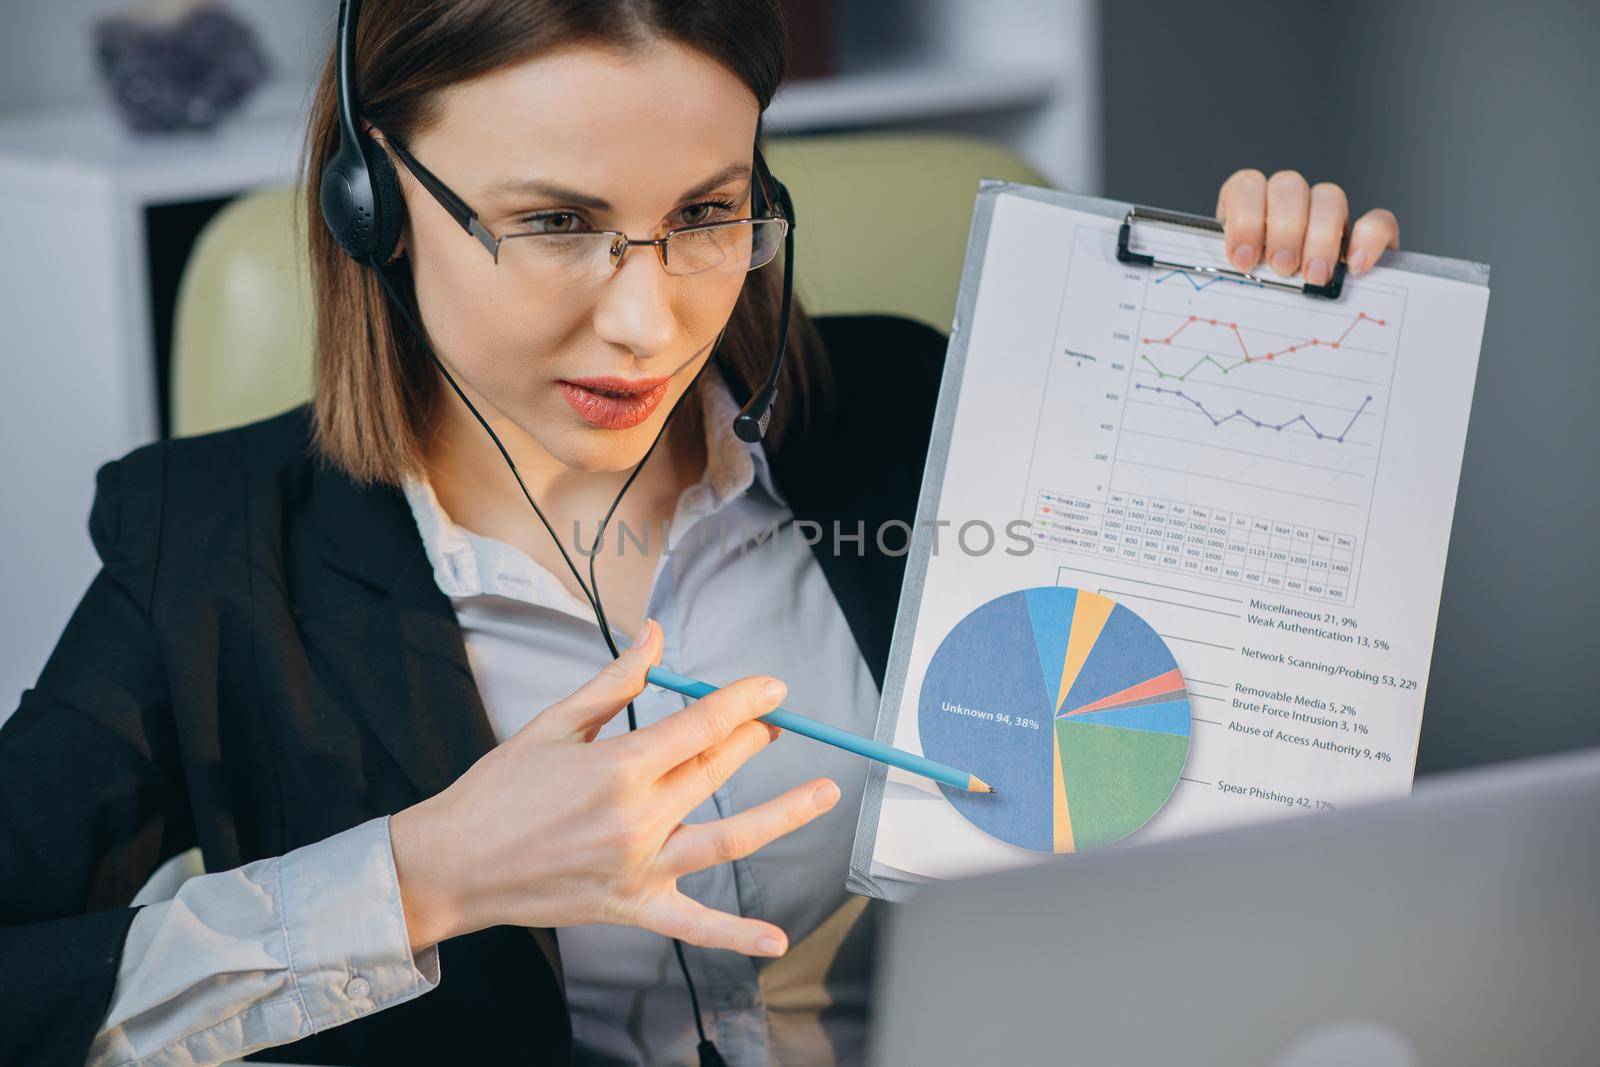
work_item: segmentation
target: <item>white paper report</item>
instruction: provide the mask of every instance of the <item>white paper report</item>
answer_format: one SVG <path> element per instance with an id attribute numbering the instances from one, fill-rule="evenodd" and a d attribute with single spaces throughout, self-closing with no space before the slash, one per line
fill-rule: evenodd
<path id="1" fill-rule="evenodd" d="M 1408 792 L 1412 779 L 1447 550 L 1488 295 L 1485 285 L 1385 266 L 1347 280 L 1340 299 L 1326 300 L 1198 274 L 1122 264 L 1115 259 L 1117 220 L 1003 192 L 996 198 L 968 333 L 964 369 L 939 496 L 940 544 L 930 558 L 897 709 L 892 743 L 917 753 L 921 680 L 941 639 L 970 611 L 1001 594 L 1033 586 L 1076 586 L 1108 596 L 1137 612 L 1166 639 L 1187 682 L 1193 716 L 1189 755 L 1172 798 L 1130 843 Z M 873 876 L 941 878 L 1031 862 L 1043 856 L 989 836 L 962 818 L 931 782 L 889 770 L 870 864 Z M 1140 249 L 1180 262 L 1223 262 L 1220 239 L 1152 227 L 1138 230 Z M 960 525 L 980 519 L 998 533 L 1018 518 L 1030 522 L 1031 552 L 1010 556 L 1003 533 L 991 551 L 969 554 L 954 538 Z"/>

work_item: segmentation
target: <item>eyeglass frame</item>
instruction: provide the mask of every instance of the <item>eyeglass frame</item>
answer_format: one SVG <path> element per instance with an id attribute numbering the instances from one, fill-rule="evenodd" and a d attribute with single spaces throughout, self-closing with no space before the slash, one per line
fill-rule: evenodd
<path id="1" fill-rule="evenodd" d="M 628 250 L 635 246 L 655 246 L 664 270 L 668 270 L 667 243 L 677 234 L 727 227 L 731 223 L 778 222 L 784 227 L 779 240 L 788 241 L 793 223 L 780 206 L 778 214 L 759 214 L 768 204 L 766 185 L 770 179 L 775 186 L 758 146 L 754 149 L 751 193 L 753 214 L 747 219 L 731 219 L 672 228 L 655 239 L 636 239 L 618 230 L 590 230 L 583 234 L 605 235 L 621 240 L 621 249 L 617 248 L 614 239 L 611 252 L 613 270 L 619 269 Z M 493 234 L 480 220 L 476 211 L 397 140 L 387 137 L 384 142 L 392 148 L 404 166 L 457 223 L 485 247 L 498 265 L 500 246 L 505 240 L 539 234 Z M 787 202 L 786 191 L 779 185 L 779 202 Z M 747 267 L 746 272 L 761 268 Z"/>

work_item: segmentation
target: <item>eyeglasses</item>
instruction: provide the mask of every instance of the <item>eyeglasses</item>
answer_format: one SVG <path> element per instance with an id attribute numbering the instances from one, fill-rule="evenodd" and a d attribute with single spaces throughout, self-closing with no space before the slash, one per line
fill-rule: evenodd
<path id="1" fill-rule="evenodd" d="M 400 144 L 391 138 L 388 142 L 407 169 L 456 221 L 491 253 L 497 265 L 530 285 L 573 287 L 602 282 L 620 267 L 630 247 L 653 246 L 667 274 L 677 276 L 743 274 L 772 262 L 789 229 L 789 220 L 779 216 L 741 218 L 674 228 L 655 239 L 636 239 L 616 230 L 556 231 L 515 230 L 495 236 L 481 223 L 475 211 Z M 762 200 L 759 167 L 752 184 L 753 207 Z"/>

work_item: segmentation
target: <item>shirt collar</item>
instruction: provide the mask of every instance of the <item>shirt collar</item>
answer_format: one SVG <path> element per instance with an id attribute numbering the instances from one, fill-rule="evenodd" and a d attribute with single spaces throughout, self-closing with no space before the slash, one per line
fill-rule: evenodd
<path id="1" fill-rule="evenodd" d="M 497 539 L 484 537 L 456 524 L 444 510 L 429 479 L 409 474 L 401 482 L 438 585 L 450 597 L 495 594 L 549 605 L 587 619 L 590 609 L 545 569 L 515 547 Z M 709 514 L 756 487 L 780 508 L 788 506 L 777 490 L 763 446 L 738 439 L 731 426 L 740 408 L 716 365 L 707 368 L 699 387 L 707 461 L 703 477 L 680 495 L 680 512 L 686 504 L 699 514 Z"/>

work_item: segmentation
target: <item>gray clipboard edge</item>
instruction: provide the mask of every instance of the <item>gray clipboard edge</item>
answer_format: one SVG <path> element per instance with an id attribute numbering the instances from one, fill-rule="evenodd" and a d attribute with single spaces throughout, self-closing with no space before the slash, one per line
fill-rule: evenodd
<path id="1" fill-rule="evenodd" d="M 884 678 L 874 739 L 892 745 L 905 685 L 913 633 L 920 606 L 932 544 L 932 521 L 936 519 L 976 304 L 995 203 L 1003 193 L 1121 221 L 1132 207 L 1129 203 L 987 178 L 979 183 L 919 497 L 919 501 Z M 869 764 L 846 883 L 850 892 L 897 902 L 909 899 L 923 883 L 870 873 L 888 767 L 873 761 Z M 1487 286 L 1491 268 L 1486 264 L 1414 252 L 1388 250 L 1378 259 L 1379 266 Z"/>
<path id="2" fill-rule="evenodd" d="M 912 635 L 919 610 L 932 542 L 932 521 L 938 514 L 939 497 L 948 460 L 948 450 L 965 364 L 970 326 L 981 282 L 982 269 L 995 202 L 1000 194 L 1010 192 L 1037 199 L 1061 197 L 1084 202 L 1083 209 L 1105 214 L 1100 205 L 1109 203 L 1000 180 L 981 179 L 975 203 L 920 491 L 917 511 L 884 678 L 874 739 L 891 745 L 904 690 Z M 871 873 L 872 862 L 888 767 L 875 761 L 869 765 L 846 884 L 851 892 L 892 901 L 904 901 L 914 894 L 920 883 Z"/>

